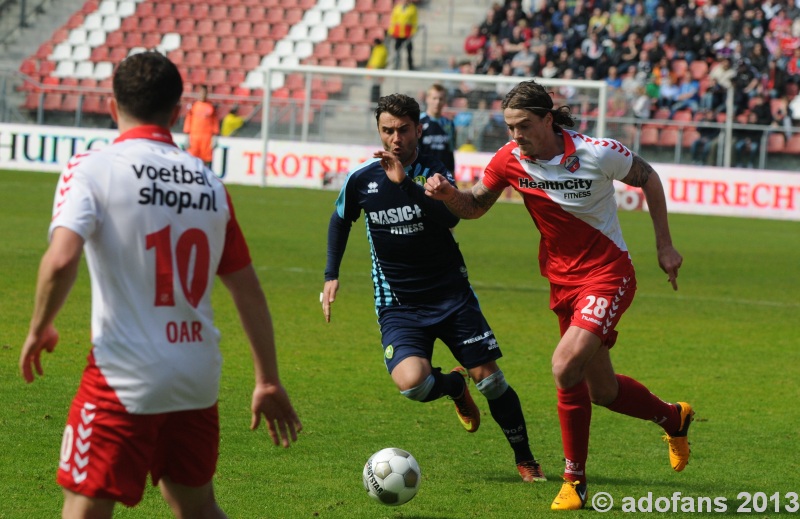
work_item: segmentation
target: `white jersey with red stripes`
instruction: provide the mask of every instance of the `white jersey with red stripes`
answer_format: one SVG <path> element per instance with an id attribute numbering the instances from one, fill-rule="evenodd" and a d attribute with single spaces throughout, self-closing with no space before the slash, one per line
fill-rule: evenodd
<path id="1" fill-rule="evenodd" d="M 564 285 L 582 284 L 589 280 L 602 280 L 620 267 L 619 262 L 630 262 L 628 250 L 623 238 L 617 214 L 613 180 L 625 179 L 631 167 L 633 155 L 624 145 L 612 139 L 596 139 L 563 129 L 564 153 L 547 161 L 530 159 L 521 155 L 520 149 L 514 141 L 509 142 L 496 153 L 485 170 L 482 182 L 489 190 L 499 191 L 510 185 L 521 194 L 525 205 L 541 234 L 539 257 L 541 273 L 553 283 Z"/>
<path id="2" fill-rule="evenodd" d="M 100 376 L 88 378 L 101 400 L 135 414 L 148 414 L 209 407 L 217 401 L 221 361 L 218 330 L 214 327 L 210 296 L 215 274 L 231 273 L 249 264 L 251 259 L 223 184 L 202 162 L 175 146 L 168 130 L 154 126 L 142 126 L 124 133 L 110 147 L 73 156 L 60 176 L 55 197 L 50 233 L 60 226 L 70 229 L 85 239 L 84 249 L 91 277 L 91 327 L 93 350 L 90 360 L 99 368 Z"/>

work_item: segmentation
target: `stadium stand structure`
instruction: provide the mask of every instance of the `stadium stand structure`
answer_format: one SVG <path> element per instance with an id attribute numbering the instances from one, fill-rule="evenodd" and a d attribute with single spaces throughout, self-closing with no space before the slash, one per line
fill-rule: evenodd
<path id="1" fill-rule="evenodd" d="M 391 0 L 244 0 L 234 3 L 224 0 L 191 1 L 187 0 L 88 0 L 30 56 L 21 63 L 20 71 L 31 79 L 22 86 L 27 94 L 22 108 L 29 110 L 57 111 L 72 112 L 79 106 L 85 114 L 105 114 L 105 100 L 109 95 L 114 64 L 129 55 L 150 49 L 164 53 L 177 65 L 183 76 L 187 94 L 204 84 L 215 95 L 222 116 L 236 103 L 245 117 L 260 103 L 264 81 L 264 69 L 275 64 L 302 64 L 355 67 L 368 59 L 372 39 L 383 36 L 392 6 Z M 276 107 L 305 99 L 306 91 L 301 77 L 273 75 L 271 88 L 277 101 Z M 312 87 L 312 101 L 321 102 L 342 92 L 341 81 L 316 81 Z M 280 116 L 286 119 L 299 111 L 291 110 Z"/>

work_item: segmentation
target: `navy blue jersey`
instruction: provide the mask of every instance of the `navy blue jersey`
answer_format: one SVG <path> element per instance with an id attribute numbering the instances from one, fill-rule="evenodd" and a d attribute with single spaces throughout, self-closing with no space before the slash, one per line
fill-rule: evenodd
<path id="1" fill-rule="evenodd" d="M 423 112 L 420 117 L 420 124 L 422 128 L 422 136 L 420 140 L 420 147 L 423 152 L 441 161 L 451 173 L 455 171 L 454 152 L 456 137 L 455 126 L 452 120 L 445 117 L 433 118 L 428 114 Z"/>
<path id="2" fill-rule="evenodd" d="M 337 199 L 329 230 L 328 251 L 328 264 L 326 268 L 326 280 L 338 278 L 338 271 L 351 225 L 363 212 L 372 260 L 372 273 L 376 309 L 403 304 L 419 304 L 448 298 L 470 289 L 464 260 L 450 229 L 459 222 L 441 202 L 427 197 L 421 184 L 435 173 L 444 171 L 444 167 L 439 161 L 425 155 L 418 155 L 417 159 L 406 168 L 407 178 L 398 186 L 387 177 L 377 158 L 363 163 L 349 173 Z M 451 173 L 447 172 L 448 181 L 455 183 Z"/>

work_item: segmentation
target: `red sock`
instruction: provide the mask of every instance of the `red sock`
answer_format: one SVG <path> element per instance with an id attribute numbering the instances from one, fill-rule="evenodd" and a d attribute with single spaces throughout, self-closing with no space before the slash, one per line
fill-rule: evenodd
<path id="1" fill-rule="evenodd" d="M 607 407 L 612 411 L 645 420 L 652 421 L 663 427 L 668 434 L 678 430 L 680 426 L 680 417 L 676 407 L 660 399 L 649 391 L 644 385 L 629 377 L 622 375 L 616 375 L 619 388 L 618 397 Z"/>
<path id="2" fill-rule="evenodd" d="M 592 409 L 587 383 L 583 381 L 569 389 L 558 389 L 558 413 L 561 429 L 562 441 L 566 464 L 564 475 L 564 479 L 572 481 L 579 480 L 585 484 L 585 466 L 588 454 L 589 435 Z"/>

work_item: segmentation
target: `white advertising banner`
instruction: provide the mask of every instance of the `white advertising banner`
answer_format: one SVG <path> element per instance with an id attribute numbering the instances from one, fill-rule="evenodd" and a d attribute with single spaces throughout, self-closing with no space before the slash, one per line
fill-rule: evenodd
<path id="1" fill-rule="evenodd" d="M 668 164 L 652 164 L 663 181 L 669 212 L 773 219 L 800 220 L 800 173 Z M 225 182 L 236 184 L 313 188 L 337 188 L 348 171 L 369 158 L 380 146 L 376 135 L 376 144 L 367 146 L 285 141 L 270 141 L 264 161 L 261 140 L 246 138 L 219 138 L 211 166 Z M 0 124 L 0 169 L 58 172 L 73 154 L 107 146 L 118 134 L 113 130 L 26 125 Z M 480 177 L 492 153 L 457 153 L 455 177 L 461 186 L 470 185 Z M 644 208 L 644 200 L 640 190 L 617 183 L 617 201 L 622 210 L 640 210 Z M 185 144 L 185 135 L 175 134 L 176 144 Z M 519 198 L 510 191 L 504 198 L 512 201 Z M 261 178 L 263 160 L 266 176 Z"/>

